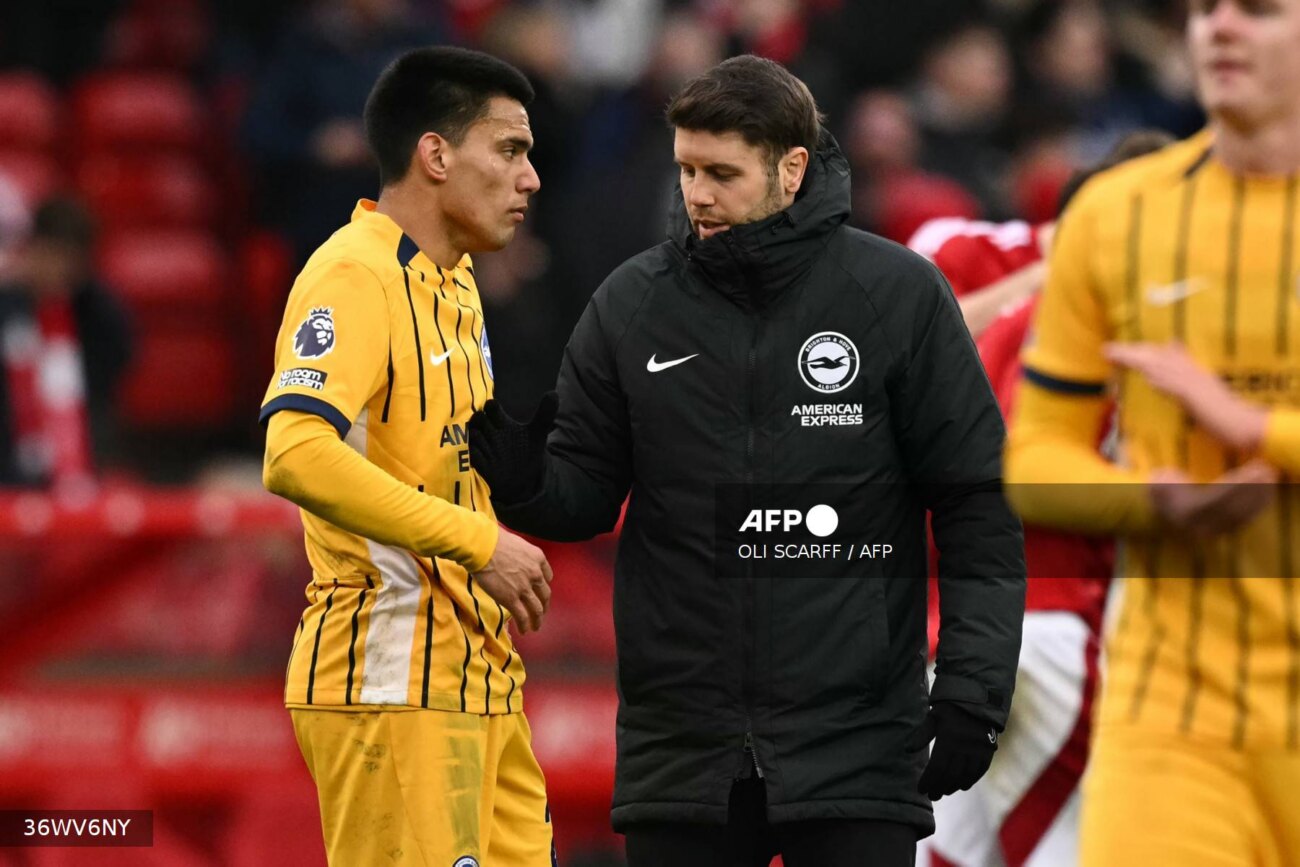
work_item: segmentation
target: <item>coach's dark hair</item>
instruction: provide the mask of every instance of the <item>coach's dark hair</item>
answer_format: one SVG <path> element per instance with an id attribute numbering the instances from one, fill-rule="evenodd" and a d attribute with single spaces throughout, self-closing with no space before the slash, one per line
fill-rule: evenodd
<path id="1" fill-rule="evenodd" d="M 534 97 L 534 89 L 522 72 L 506 62 L 481 52 L 456 47 L 438 46 L 412 50 L 400 56 L 384 70 L 373 87 L 365 105 L 364 120 L 367 140 L 379 166 L 382 185 L 386 186 L 403 178 L 407 173 L 416 144 L 425 132 L 435 132 L 454 144 L 461 143 L 470 126 L 486 114 L 489 99 L 496 96 L 507 96 L 527 106 Z"/>
<path id="2" fill-rule="evenodd" d="M 748 144 L 764 148 L 772 164 L 791 148 L 801 146 L 816 152 L 823 118 L 812 94 L 804 83 L 778 63 L 751 55 L 742 55 L 725 61 L 687 83 L 671 101 L 665 114 L 670 127 L 719 134 L 730 132 L 739 133 Z"/>
<path id="3" fill-rule="evenodd" d="M 1175 141 L 1175 137 L 1165 131 L 1154 129 L 1139 129 L 1125 136 L 1097 163 L 1074 173 L 1066 182 L 1058 197 L 1058 214 L 1063 213 L 1066 207 L 1087 181 L 1096 175 L 1128 161 L 1161 149 Z"/>

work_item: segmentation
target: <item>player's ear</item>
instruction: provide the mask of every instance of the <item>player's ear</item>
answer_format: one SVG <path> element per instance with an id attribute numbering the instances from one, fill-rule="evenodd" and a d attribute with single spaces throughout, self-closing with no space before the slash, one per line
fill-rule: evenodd
<path id="1" fill-rule="evenodd" d="M 809 151 L 801 146 L 791 149 L 778 160 L 778 170 L 782 190 L 788 197 L 797 194 L 801 187 L 807 168 L 809 160 Z"/>
<path id="2" fill-rule="evenodd" d="M 450 160 L 450 147 L 446 139 L 434 132 L 426 132 L 419 138 L 413 158 L 420 170 L 433 181 L 441 183 L 447 180 L 447 171 Z"/>

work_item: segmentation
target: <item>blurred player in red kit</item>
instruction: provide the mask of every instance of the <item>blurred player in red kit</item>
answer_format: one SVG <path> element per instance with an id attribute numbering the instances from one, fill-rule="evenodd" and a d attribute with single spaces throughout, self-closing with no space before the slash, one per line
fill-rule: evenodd
<path id="1" fill-rule="evenodd" d="M 1111 542 L 1025 525 L 1025 552 L 1029 579 L 1015 704 L 990 771 L 979 784 L 935 803 L 936 831 L 929 848 L 930 867 L 1067 867 L 1078 861 L 1079 782 L 1087 759 L 1092 701 L 1096 686 L 1102 615 L 1113 562 Z M 1021 375 L 1020 355 L 1046 274 L 1046 260 L 1056 223 L 1033 225 L 1023 221 L 994 223 L 943 217 L 926 223 L 913 236 L 908 246 L 932 260 L 952 286 L 1004 416 L 1010 417 Z M 1092 174 L 1168 144 L 1173 138 L 1157 132 L 1138 132 L 1122 140 L 1101 164 L 1079 173 L 1062 192 L 1061 208 Z M 931 629 L 937 624 L 937 593 L 931 593 Z"/>

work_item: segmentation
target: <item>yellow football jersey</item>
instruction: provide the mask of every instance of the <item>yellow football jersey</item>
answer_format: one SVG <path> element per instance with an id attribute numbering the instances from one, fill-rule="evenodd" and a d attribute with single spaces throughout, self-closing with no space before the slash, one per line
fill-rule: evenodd
<path id="1" fill-rule="evenodd" d="M 1300 545 L 1300 506 L 1290 485 L 1280 486 L 1274 503 L 1238 532 L 1214 538 L 1177 537 L 1157 530 L 1143 482 L 1154 469 L 1179 468 L 1205 482 L 1253 456 L 1234 453 L 1192 422 L 1178 402 L 1154 390 L 1138 373 L 1114 370 L 1102 353 L 1105 341 L 1182 342 L 1201 365 L 1216 372 L 1239 394 L 1288 418 L 1300 404 L 1300 300 L 1297 296 L 1297 177 L 1237 176 L 1217 160 L 1208 131 L 1102 174 L 1085 186 L 1065 215 L 1057 234 L 1031 342 L 1024 354 L 1026 379 L 1009 437 L 1007 476 L 1012 499 L 1027 520 L 1094 532 L 1114 531 L 1125 538 L 1118 567 L 1126 581 L 1109 653 L 1101 722 L 1128 723 L 1204 737 L 1219 743 L 1300 746 L 1300 615 L 1291 579 Z M 1116 398 L 1117 467 L 1089 452 L 1108 406 L 1107 394 Z M 1292 454 L 1279 467 L 1295 466 Z"/>
<path id="2" fill-rule="evenodd" d="M 480 569 L 491 555 L 497 533 L 487 487 L 470 466 L 466 427 L 471 415 L 493 395 L 491 354 L 471 260 L 467 255 L 452 271 L 440 269 L 371 201 L 362 200 L 346 224 L 310 257 L 290 293 L 276 347 L 276 368 L 262 405 L 262 421 L 283 410 L 314 414 L 330 422 L 347 445 L 398 482 L 477 514 L 451 509 L 463 529 L 452 559 L 424 556 L 350 532 L 309 511 L 302 510 L 307 552 L 313 575 L 288 667 L 285 700 L 291 706 L 397 705 L 486 714 L 520 711 L 524 670 L 505 627 L 507 613 L 477 585 L 465 564 Z M 377 493 L 361 489 L 338 493 L 364 504 Z"/>

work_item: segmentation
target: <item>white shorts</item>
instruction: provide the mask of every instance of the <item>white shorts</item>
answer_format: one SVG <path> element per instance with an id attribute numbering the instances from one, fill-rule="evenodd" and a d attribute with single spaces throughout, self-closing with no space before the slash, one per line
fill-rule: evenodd
<path id="1" fill-rule="evenodd" d="M 1079 783 L 1087 757 L 1092 698 L 1096 688 L 1099 642 L 1082 618 L 1069 612 L 1031 611 L 1025 614 L 1023 638 L 1012 710 L 989 772 L 970 790 L 942 798 L 934 804 L 936 831 L 918 853 L 917 864 L 935 867 L 1070 867 L 1078 862 Z"/>

